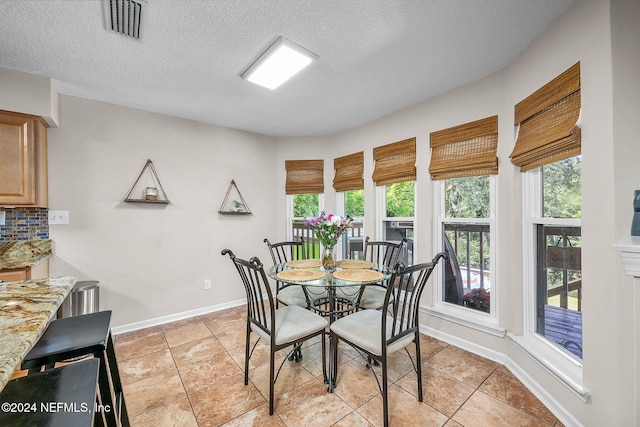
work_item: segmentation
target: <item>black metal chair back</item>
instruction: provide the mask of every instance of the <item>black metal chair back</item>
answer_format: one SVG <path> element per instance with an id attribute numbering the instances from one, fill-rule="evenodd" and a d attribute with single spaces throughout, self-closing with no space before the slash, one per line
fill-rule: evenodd
<path id="1" fill-rule="evenodd" d="M 226 249 L 221 253 L 224 255 L 229 255 L 235 266 L 242 280 L 245 289 L 247 300 L 247 312 L 248 322 L 255 325 L 259 328 L 268 333 L 275 329 L 275 318 L 271 314 L 275 312 L 275 301 L 262 264 L 258 257 L 252 257 L 249 261 L 236 257 L 231 250 Z"/>
<path id="2" fill-rule="evenodd" d="M 298 241 L 287 241 L 272 243 L 266 238 L 264 240 L 269 249 L 274 265 L 293 260 L 302 259 L 307 259 L 306 250 L 303 239 L 301 236 Z"/>
<path id="3" fill-rule="evenodd" d="M 386 348 L 403 337 L 412 334 L 419 337 L 419 324 L 418 320 L 420 299 L 427 282 L 440 258 L 448 258 L 447 253 L 441 252 L 436 255 L 431 262 L 405 267 L 401 262 L 397 263 L 391 276 L 382 311 L 389 316 L 382 316 L 382 326 L 383 354 L 386 353 Z M 391 320 L 390 333 L 387 333 L 387 324 Z"/>
<path id="4" fill-rule="evenodd" d="M 385 241 L 370 241 L 368 235 L 365 239 L 364 248 L 364 259 L 375 263 L 379 266 L 385 266 L 392 269 L 397 263 L 402 250 L 403 245 L 407 242 L 406 238 L 397 243 Z"/>
<path id="5" fill-rule="evenodd" d="M 455 251 L 447 235 L 443 231 L 443 241 L 445 250 L 449 256 L 449 262 L 445 264 L 444 271 L 445 301 L 451 303 L 458 305 L 463 305 L 463 286 L 461 272 Z"/>

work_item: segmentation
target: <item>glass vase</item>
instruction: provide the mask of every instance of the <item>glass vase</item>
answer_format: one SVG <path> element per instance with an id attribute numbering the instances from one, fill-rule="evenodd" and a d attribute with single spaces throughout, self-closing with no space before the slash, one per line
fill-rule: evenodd
<path id="1" fill-rule="evenodd" d="M 323 268 L 327 271 L 333 271 L 335 268 L 336 259 L 335 254 L 335 247 L 323 247 L 321 255 L 321 259 Z"/>

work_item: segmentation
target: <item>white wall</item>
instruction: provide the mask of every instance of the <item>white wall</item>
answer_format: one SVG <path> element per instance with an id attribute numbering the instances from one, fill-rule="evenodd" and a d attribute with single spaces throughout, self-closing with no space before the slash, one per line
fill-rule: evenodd
<path id="1" fill-rule="evenodd" d="M 50 78 L 44 77 L 3 68 L 0 68 L 0 106 L 0 110 L 29 114 L 43 117 L 49 126 L 55 127 L 58 123 L 58 93 Z"/>
<path id="2" fill-rule="evenodd" d="M 277 221 L 273 202 L 277 195 L 274 141 L 268 137 L 67 96 L 60 96 L 60 128 L 49 130 L 49 168 L 50 210 L 69 210 L 70 224 L 50 226 L 55 256 L 51 263 L 51 275 L 75 275 L 80 280 L 91 279 L 100 280 L 101 309 L 114 309 L 112 326 L 124 325 L 238 300 L 245 297 L 231 262 L 219 252 L 228 247 L 241 257 L 259 256 L 265 261 L 269 255 L 262 238 L 276 238 L 271 226 Z M 171 204 L 161 205 L 126 203 L 122 200 L 140 173 L 147 159 L 151 159 Z M 254 215 L 240 216 L 224 216 L 217 213 L 233 178 Z M 213 279 L 213 290 L 204 290 L 203 279 Z"/>

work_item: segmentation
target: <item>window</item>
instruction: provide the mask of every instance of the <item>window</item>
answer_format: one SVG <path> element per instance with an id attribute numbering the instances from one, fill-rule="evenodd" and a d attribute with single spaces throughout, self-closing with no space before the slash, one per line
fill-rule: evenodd
<path id="1" fill-rule="evenodd" d="M 365 235 L 364 226 L 364 189 L 359 190 L 351 190 L 343 192 L 344 214 L 353 218 L 349 232 L 343 237 L 344 248 L 343 259 L 363 259 L 363 240 Z"/>
<path id="2" fill-rule="evenodd" d="M 285 164 L 286 176 L 286 190 L 289 215 L 290 233 L 289 238 L 296 239 L 303 237 L 307 245 L 307 256 L 312 257 L 319 257 L 319 246 L 312 231 L 304 225 L 306 218 L 319 215 L 323 204 L 324 182 L 324 160 L 286 160 Z"/>
<path id="3" fill-rule="evenodd" d="M 399 260 L 408 265 L 412 265 L 414 261 L 415 184 L 416 176 L 416 138 L 411 138 L 374 148 L 373 155 L 375 163 L 372 178 L 378 187 L 376 198 L 378 224 L 377 237 L 373 240 L 399 241 L 407 239 Z"/>
<path id="4" fill-rule="evenodd" d="M 450 262 L 445 265 L 443 278 L 442 301 L 482 312 L 491 313 L 491 220 L 490 222 L 492 183 L 493 179 L 488 176 L 477 177 L 454 178 L 443 180 L 445 212 L 442 222 L 443 236 L 443 247 L 451 256 Z"/>
<path id="5" fill-rule="evenodd" d="M 541 203 L 540 216 L 531 218 L 535 228 L 536 264 L 535 284 L 536 316 L 535 331 L 565 351 L 580 359 L 582 358 L 582 304 L 581 249 L 582 245 L 580 221 L 581 215 L 581 157 L 578 156 L 543 166 L 537 178 L 541 180 Z"/>
<path id="6" fill-rule="evenodd" d="M 491 262 L 494 250 L 491 235 L 494 213 L 494 175 L 498 173 L 497 149 L 498 135 L 498 116 L 494 116 L 431 133 L 430 142 L 432 152 L 429 170 L 433 179 L 440 181 L 438 192 L 440 196 L 436 204 L 437 229 L 441 238 L 441 248 L 449 254 L 451 260 L 444 264 L 440 290 L 436 291 L 436 303 L 452 304 L 469 310 L 461 315 L 472 313 L 495 316 L 492 309 L 495 296 L 491 282 L 493 266 Z"/>
<path id="7" fill-rule="evenodd" d="M 364 153 L 363 151 L 334 159 L 334 163 L 335 175 L 333 183 L 334 188 L 338 194 L 338 211 L 353 218 L 351 229 L 342 238 L 344 259 L 360 259 L 362 256 L 364 232 L 363 226 L 364 222 L 364 179 L 363 175 L 364 167 Z"/>
<path id="8" fill-rule="evenodd" d="M 524 323 L 523 335 L 512 335 L 514 342 L 586 401 L 590 395 L 582 386 L 582 319 L 581 291 L 582 287 L 581 264 L 581 180 L 580 63 L 577 63 L 515 106 L 516 144 L 510 156 L 513 163 L 523 172 L 524 256 L 524 297 L 523 301 Z"/>
<path id="9" fill-rule="evenodd" d="M 386 241 L 399 242 L 406 238 L 406 244 L 403 248 L 399 258 L 405 265 L 412 265 L 414 262 L 414 239 L 415 199 L 415 181 L 410 181 L 391 184 L 379 187 L 378 193 L 384 213 L 381 216 L 381 229 L 379 233 L 380 239 Z"/>

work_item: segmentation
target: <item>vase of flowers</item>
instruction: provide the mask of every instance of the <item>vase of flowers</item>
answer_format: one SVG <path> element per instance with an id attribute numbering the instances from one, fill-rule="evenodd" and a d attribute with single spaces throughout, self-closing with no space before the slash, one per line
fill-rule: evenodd
<path id="1" fill-rule="evenodd" d="M 351 227 L 352 218 L 348 216 L 344 217 L 332 214 L 326 215 L 323 211 L 319 217 L 308 219 L 305 224 L 314 230 L 314 234 L 322 246 L 321 259 L 323 268 L 328 271 L 333 271 L 335 268 L 335 247 L 338 240 L 346 230 Z"/>
<path id="2" fill-rule="evenodd" d="M 335 255 L 335 247 L 323 247 L 321 254 L 321 259 L 323 268 L 328 271 L 333 271 L 335 268 L 335 264 L 336 260 Z"/>

